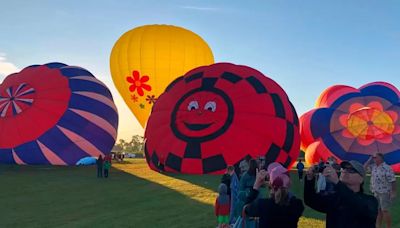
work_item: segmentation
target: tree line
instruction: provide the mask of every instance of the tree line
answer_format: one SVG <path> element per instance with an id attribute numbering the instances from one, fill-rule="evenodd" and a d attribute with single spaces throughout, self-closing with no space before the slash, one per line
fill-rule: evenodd
<path id="1" fill-rule="evenodd" d="M 135 156 L 138 157 L 144 157 L 144 137 L 139 135 L 133 135 L 129 141 L 127 141 L 123 139 L 119 139 L 118 142 L 116 142 L 111 152 L 118 153 L 116 154 L 121 153 L 123 152 L 127 154 L 128 153 L 137 155 Z"/>

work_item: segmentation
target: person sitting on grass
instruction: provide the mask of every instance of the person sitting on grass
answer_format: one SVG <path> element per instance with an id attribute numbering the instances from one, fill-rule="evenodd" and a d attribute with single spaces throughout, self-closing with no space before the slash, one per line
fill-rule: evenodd
<path id="1" fill-rule="evenodd" d="M 219 195 L 218 196 L 215 202 L 215 215 L 217 216 L 218 226 L 220 228 L 228 228 L 229 226 L 230 203 L 230 198 L 227 193 L 227 187 L 225 184 L 221 183 L 218 188 Z"/>

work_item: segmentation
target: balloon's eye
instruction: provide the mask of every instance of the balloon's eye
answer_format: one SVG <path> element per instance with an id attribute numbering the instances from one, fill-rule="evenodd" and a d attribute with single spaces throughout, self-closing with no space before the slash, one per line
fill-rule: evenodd
<path id="1" fill-rule="evenodd" d="M 206 103 L 204 107 L 204 109 L 209 111 L 214 112 L 216 111 L 216 102 L 212 101 L 210 101 Z"/>
<path id="2" fill-rule="evenodd" d="M 189 111 L 198 109 L 199 107 L 199 105 L 197 101 L 191 101 L 188 106 L 188 109 Z"/>

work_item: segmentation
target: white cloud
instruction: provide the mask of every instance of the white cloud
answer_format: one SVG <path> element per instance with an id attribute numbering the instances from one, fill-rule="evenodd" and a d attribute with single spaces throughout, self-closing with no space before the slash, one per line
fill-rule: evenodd
<path id="1" fill-rule="evenodd" d="M 0 52 L 0 79 L 2 79 L 9 75 L 9 74 L 14 73 L 19 71 L 21 70 L 12 63 L 7 61 L 6 54 Z"/>
<path id="2" fill-rule="evenodd" d="M 181 6 L 181 8 L 186 9 L 194 10 L 205 11 L 217 11 L 218 9 L 219 8 L 204 7 L 188 6 Z"/>

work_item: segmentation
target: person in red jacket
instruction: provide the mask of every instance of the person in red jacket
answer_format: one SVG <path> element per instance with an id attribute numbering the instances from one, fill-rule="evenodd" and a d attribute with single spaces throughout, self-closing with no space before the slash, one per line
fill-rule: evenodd
<path id="1" fill-rule="evenodd" d="M 219 186 L 218 190 L 219 194 L 216 200 L 215 205 L 215 215 L 217 216 L 218 226 L 218 227 L 223 228 L 229 227 L 229 223 L 230 205 L 230 198 L 228 194 L 227 193 L 227 187 L 225 184 L 221 183 Z"/>

